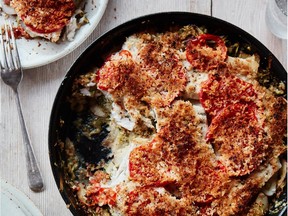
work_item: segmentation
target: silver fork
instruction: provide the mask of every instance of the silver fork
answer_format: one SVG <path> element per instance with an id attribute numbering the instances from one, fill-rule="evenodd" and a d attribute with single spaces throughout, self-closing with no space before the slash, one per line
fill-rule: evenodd
<path id="1" fill-rule="evenodd" d="M 9 21 L 9 24 L 5 23 L 4 25 L 4 29 L 0 30 L 0 63 L 1 77 L 5 84 L 6 84 L 12 88 L 15 94 L 17 107 L 22 131 L 25 150 L 26 162 L 29 186 L 31 190 L 38 192 L 42 190 L 44 186 L 42 178 L 36 159 L 34 155 L 33 150 L 25 123 L 22 111 L 19 97 L 18 92 L 18 87 L 23 77 L 23 73 L 18 52 L 14 35 L 12 26 Z"/>

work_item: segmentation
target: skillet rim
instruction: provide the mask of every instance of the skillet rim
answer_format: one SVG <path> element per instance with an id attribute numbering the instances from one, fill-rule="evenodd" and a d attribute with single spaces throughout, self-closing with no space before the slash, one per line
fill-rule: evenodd
<path id="1" fill-rule="evenodd" d="M 84 211 L 75 204 L 75 199 L 69 187 L 65 186 L 63 191 L 61 187 L 65 184 L 63 170 L 61 167 L 61 150 L 59 146 L 55 144 L 59 141 L 59 133 L 61 133 L 62 129 L 59 122 L 62 117 L 67 115 L 62 106 L 69 90 L 75 77 L 85 71 L 85 73 L 94 62 L 84 66 L 84 70 L 80 70 L 86 60 L 92 58 L 93 54 L 97 53 L 97 48 L 105 48 L 105 45 L 111 48 L 106 50 L 106 54 L 113 52 L 113 47 L 107 40 L 115 38 L 120 35 L 122 39 L 136 32 L 135 29 L 142 31 L 151 25 L 159 27 L 160 24 L 158 19 L 166 21 L 169 20 L 169 24 L 164 23 L 164 27 L 160 27 L 160 29 L 166 30 L 167 26 L 174 24 L 181 26 L 187 24 L 206 25 L 207 20 L 212 22 L 208 24 L 208 26 L 215 24 L 223 26 L 226 30 L 230 28 L 229 36 L 236 34 L 236 40 L 246 41 L 258 50 L 261 59 L 267 61 L 268 58 L 272 58 L 272 71 L 276 77 L 285 82 L 287 88 L 287 73 L 283 66 L 273 54 L 258 40 L 253 36 L 242 29 L 226 21 L 210 16 L 202 14 L 187 12 L 172 11 L 168 12 L 155 13 L 142 16 L 123 23 L 101 35 L 96 39 L 78 56 L 76 60 L 67 71 L 65 76 L 58 90 L 55 98 L 53 104 L 50 117 L 48 136 L 48 147 L 50 164 L 55 182 L 63 199 L 73 215 L 85 215 Z M 287 211 L 287 200 L 284 208 L 279 212 L 278 216 L 284 215 Z M 97 64 L 104 61 L 106 59 L 99 59 Z M 211 27 L 207 27 L 208 31 Z M 116 42 L 122 45 L 123 43 Z M 224 31 L 223 34 L 227 35 Z"/>

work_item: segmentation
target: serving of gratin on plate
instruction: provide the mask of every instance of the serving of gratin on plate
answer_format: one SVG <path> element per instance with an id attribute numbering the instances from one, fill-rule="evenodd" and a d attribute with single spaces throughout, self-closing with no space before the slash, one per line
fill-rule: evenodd
<path id="1" fill-rule="evenodd" d="M 67 75 L 68 82 L 64 83 L 56 98 L 50 124 L 50 149 L 52 166 L 60 190 L 67 203 L 72 205 L 76 216 L 79 209 L 87 215 L 251 215 L 279 214 L 285 207 L 286 201 L 280 198 L 285 192 L 287 163 L 285 158 L 287 109 L 285 80 L 272 74 L 272 64 L 278 64 L 273 57 L 256 51 L 254 47 L 260 46 L 257 41 L 246 41 L 241 38 L 251 37 L 237 28 L 234 32 L 225 32 L 230 25 L 214 18 L 192 14 L 171 13 L 142 18 L 118 28 L 122 42 L 116 48 L 105 44 L 105 36 L 96 41 L 95 49 L 88 49 Z M 95 64 L 82 68 L 86 54 L 90 61 L 95 58 Z M 167 20 L 166 27 L 161 26 L 161 21 L 156 19 Z M 110 36 L 106 35 L 110 39 L 115 37 L 117 30 Z M 280 65 L 278 69 L 286 71 Z M 140 22 L 143 27 L 136 27 Z M 227 29 L 221 30 L 227 24 Z M 101 56 L 102 51 L 107 53 Z"/>
<path id="2" fill-rule="evenodd" d="M 1 19 L 0 24 L 8 20 L 12 23 L 15 36 L 18 37 L 19 51 L 22 62 L 23 68 L 31 68 L 41 66 L 52 62 L 64 56 L 72 51 L 80 45 L 94 30 L 101 18 L 107 5 L 108 0 L 98 0 L 94 1 L 80 0 L 48 0 L 44 1 L 34 0 L 0 0 L 0 16 L 4 19 Z"/>
<path id="3" fill-rule="evenodd" d="M 76 1 L 72 0 L 67 0 L 59 1 L 49 0 L 45 1 L 33 0 L 28 1 L 26 0 L 5 0 L 3 3 L 3 11 L 11 15 L 16 16 L 16 19 L 21 22 L 18 26 L 14 27 L 14 31 L 17 38 L 24 37 L 30 39 L 38 37 L 40 38 L 44 38 L 53 42 L 58 42 L 60 38 L 64 41 L 66 40 L 73 41 L 76 31 L 83 25 L 89 22 L 84 12 L 85 1 L 83 0 Z"/>

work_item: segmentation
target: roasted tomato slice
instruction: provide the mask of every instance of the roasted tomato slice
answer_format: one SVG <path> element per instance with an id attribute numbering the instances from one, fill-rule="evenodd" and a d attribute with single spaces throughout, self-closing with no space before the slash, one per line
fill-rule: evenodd
<path id="1" fill-rule="evenodd" d="M 112 206 L 116 204 L 116 200 L 117 194 L 116 190 L 113 188 L 107 188 L 101 187 L 101 182 L 105 183 L 109 178 L 108 174 L 102 171 L 97 171 L 94 175 L 90 180 L 90 184 L 91 184 L 87 189 L 86 195 L 87 199 L 87 204 L 92 206 L 95 205 L 101 206 L 105 205 L 109 205 Z"/>
<path id="2" fill-rule="evenodd" d="M 186 47 L 186 57 L 187 59 L 191 64 L 193 68 L 202 71 L 209 71 L 209 70 L 218 68 L 220 63 L 225 61 L 227 56 L 227 48 L 223 39 L 218 36 L 210 34 L 202 34 L 197 37 L 197 38 L 189 40 Z"/>
<path id="3" fill-rule="evenodd" d="M 214 74 L 210 75 L 208 80 L 202 83 L 200 93 L 200 101 L 205 110 L 208 115 L 208 120 L 210 123 L 212 119 L 216 116 L 219 111 L 231 104 L 235 104 L 239 102 L 244 103 L 253 103 L 257 96 L 252 84 L 246 82 L 240 79 L 235 76 L 227 74 Z"/>
<path id="4" fill-rule="evenodd" d="M 104 205 L 108 205 L 112 206 L 116 204 L 117 193 L 111 188 L 104 188 L 99 185 L 92 185 L 87 192 L 86 197 L 87 195 L 88 204 L 93 205 L 103 206 Z"/>
<path id="5" fill-rule="evenodd" d="M 268 145 L 270 141 L 269 137 L 261 127 L 256 116 L 257 112 L 256 104 L 248 104 L 236 103 L 228 106 L 221 111 L 212 121 L 207 134 L 207 140 L 212 143 L 214 150 L 219 157 L 219 160 L 230 176 L 242 176 L 251 173 L 260 164 L 261 164 L 267 154 Z"/>

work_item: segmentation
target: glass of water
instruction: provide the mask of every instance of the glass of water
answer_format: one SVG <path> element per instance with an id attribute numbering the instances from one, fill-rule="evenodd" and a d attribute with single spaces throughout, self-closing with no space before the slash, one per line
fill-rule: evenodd
<path id="1" fill-rule="evenodd" d="M 283 39 L 287 39 L 287 0 L 268 0 L 268 4 L 266 10 L 266 21 L 267 25 L 273 34 L 278 37 Z"/>

